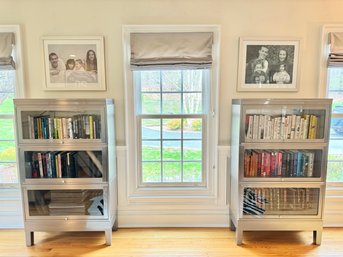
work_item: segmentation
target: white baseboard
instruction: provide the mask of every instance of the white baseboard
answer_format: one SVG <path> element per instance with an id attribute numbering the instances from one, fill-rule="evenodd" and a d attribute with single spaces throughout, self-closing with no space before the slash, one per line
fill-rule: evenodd
<path id="1" fill-rule="evenodd" d="M 230 224 L 229 219 L 229 215 L 224 211 L 210 214 L 208 213 L 188 213 L 183 212 L 179 214 L 171 214 L 160 212 L 156 213 L 147 212 L 143 213 L 131 212 L 133 211 L 125 212 L 123 211 L 118 213 L 118 226 L 121 228 L 146 227 L 229 227 Z"/>

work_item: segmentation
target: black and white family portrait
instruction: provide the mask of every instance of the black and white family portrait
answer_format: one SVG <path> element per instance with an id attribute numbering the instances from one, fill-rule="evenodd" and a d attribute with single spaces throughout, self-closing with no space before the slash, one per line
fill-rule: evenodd
<path id="1" fill-rule="evenodd" d="M 68 37 L 48 36 L 43 38 L 44 70 L 45 68 L 45 90 L 106 90 L 105 77 L 104 48 L 103 36 Z"/>
<path id="2" fill-rule="evenodd" d="M 52 45 L 54 44 L 48 46 L 49 60 L 49 65 L 50 83 L 98 83 L 97 55 L 96 50 L 96 45 L 78 45 L 77 47 L 74 45 Z"/>
<path id="3" fill-rule="evenodd" d="M 294 59 L 295 45 L 247 45 L 246 50 L 245 80 L 245 84 L 292 84 L 294 79 L 293 77 Z"/>

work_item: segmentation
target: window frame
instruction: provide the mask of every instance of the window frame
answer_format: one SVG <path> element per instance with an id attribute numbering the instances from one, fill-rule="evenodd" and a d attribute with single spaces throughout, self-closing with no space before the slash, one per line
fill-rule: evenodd
<path id="1" fill-rule="evenodd" d="M 139 183 L 139 187 L 202 187 L 206 186 L 206 180 L 207 176 L 206 172 L 207 162 L 207 143 L 208 135 L 207 131 L 208 121 L 207 123 L 209 112 L 210 112 L 208 103 L 210 100 L 207 92 L 210 85 L 210 71 L 207 69 L 202 70 L 202 91 L 198 91 L 202 93 L 202 110 L 206 110 L 206 113 L 203 112 L 198 114 L 182 114 L 182 110 L 180 114 L 165 114 L 161 113 L 157 114 L 143 114 L 141 108 L 142 107 L 141 94 L 145 92 L 141 90 L 140 80 L 140 71 L 133 72 L 134 79 L 135 95 L 137 106 L 136 104 L 135 116 L 137 127 L 137 146 L 136 150 L 137 158 L 137 170 Z M 143 182 L 142 163 L 143 163 L 141 150 L 142 148 L 141 142 L 143 141 L 141 133 L 141 120 L 145 118 L 154 118 L 158 119 L 173 118 L 202 118 L 202 161 L 202 182 Z M 161 91 L 149 91 L 149 93 L 158 93 L 162 95 L 170 93 L 180 93 L 182 98 L 184 90 L 168 92 Z M 161 105 L 163 105 L 163 97 L 161 97 Z M 154 71 L 158 71 L 163 72 L 160 70 L 151 70 Z M 183 142 L 183 137 L 179 140 Z M 207 102 L 205 99 L 207 95 Z M 181 164 L 184 163 L 182 159 Z M 163 163 L 162 159 L 160 163 Z"/>
<path id="2" fill-rule="evenodd" d="M 218 97 L 219 71 L 220 25 L 152 25 L 123 25 L 124 69 L 125 93 L 126 136 L 126 144 L 127 148 L 126 157 L 126 187 L 125 191 L 128 204 L 150 202 L 157 203 L 161 201 L 165 202 L 167 197 L 169 202 L 182 203 L 190 203 L 194 202 L 199 203 L 210 202 L 214 203 L 218 193 L 218 177 L 217 166 L 218 128 Z M 210 95 L 209 108 L 210 113 L 207 128 L 209 136 L 207 140 L 207 162 L 205 186 L 173 186 L 141 187 L 139 177 L 137 171 L 138 156 L 136 156 L 136 149 L 137 130 L 134 131 L 130 128 L 137 127 L 137 121 L 134 116 L 134 111 L 137 107 L 137 96 L 134 94 L 133 73 L 130 68 L 130 34 L 139 32 L 141 33 L 176 32 L 213 32 L 214 36 L 212 69 L 210 71 L 210 88 L 208 94 Z"/>
<path id="3" fill-rule="evenodd" d="M 15 76 L 16 76 L 15 81 L 15 98 L 24 98 L 24 79 L 22 51 L 20 27 L 19 25 L 0 25 L 0 33 L 7 32 L 13 32 L 15 36 L 15 42 L 13 56 L 16 65 Z M 18 169 L 19 165 L 18 160 L 18 156 L 16 156 L 16 160 L 17 170 L 16 170 L 18 177 L 18 183 L 4 183 L 0 184 L 0 189 L 15 188 L 19 188 L 19 171 Z M 5 116 L 9 119 L 13 119 L 16 123 L 14 114 L 12 115 L 4 114 L 6 115 L 0 115 L 0 117 Z M 14 138 L 13 142 L 16 143 L 16 136 L 15 123 L 13 128 Z M 8 141 L 7 139 L 2 141 Z"/>
<path id="4" fill-rule="evenodd" d="M 328 83 L 329 79 L 329 75 L 327 63 L 328 57 L 330 50 L 328 46 L 328 38 L 330 33 L 333 32 L 343 32 L 343 24 L 330 24 L 322 26 L 321 45 L 320 62 L 319 73 L 318 96 L 324 98 L 328 97 L 329 91 Z M 328 189 L 333 190 L 342 190 L 343 186 L 343 182 L 327 182 L 326 184 Z M 343 119 L 343 114 L 338 114 L 339 115 L 333 114 L 332 114 L 331 118 L 334 117 L 342 115 Z M 326 163 L 329 163 L 328 159 Z"/>

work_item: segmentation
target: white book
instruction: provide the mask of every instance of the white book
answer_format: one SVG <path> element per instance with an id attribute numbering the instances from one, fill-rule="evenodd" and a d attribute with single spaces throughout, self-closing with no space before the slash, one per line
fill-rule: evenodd
<path id="1" fill-rule="evenodd" d="M 246 134 L 246 138 L 248 139 L 252 139 L 253 121 L 253 116 L 251 115 L 249 115 L 248 118 L 247 130 Z"/>
<path id="2" fill-rule="evenodd" d="M 264 115 L 260 115 L 259 118 L 259 123 L 258 134 L 258 138 L 256 139 L 263 139 L 263 133 L 264 127 L 263 129 L 265 116 Z"/>
<path id="3" fill-rule="evenodd" d="M 296 116 L 295 125 L 295 133 L 294 137 L 295 139 L 299 139 L 300 137 L 300 126 L 301 116 L 296 115 L 298 116 Z"/>
<path id="4" fill-rule="evenodd" d="M 285 139 L 285 131 L 286 121 L 286 117 L 284 116 L 281 117 L 280 133 L 280 139 Z"/>
<path id="5" fill-rule="evenodd" d="M 268 127 L 268 121 L 270 120 L 270 116 L 269 115 L 265 115 L 264 119 L 263 132 L 263 139 L 267 139 Z"/>
<path id="6" fill-rule="evenodd" d="M 259 121 L 259 115 L 254 115 L 253 128 L 253 139 L 258 139 L 258 135 Z"/>
<path id="7" fill-rule="evenodd" d="M 295 137 L 295 133 L 296 119 L 296 115 L 292 115 L 291 118 L 291 126 L 290 139 L 294 139 Z"/>

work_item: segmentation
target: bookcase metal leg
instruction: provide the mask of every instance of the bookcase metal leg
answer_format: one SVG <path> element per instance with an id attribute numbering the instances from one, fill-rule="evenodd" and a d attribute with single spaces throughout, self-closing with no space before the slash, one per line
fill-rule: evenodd
<path id="1" fill-rule="evenodd" d="M 112 230 L 113 231 L 117 231 L 118 229 L 118 220 L 117 217 L 113 225 Z"/>
<path id="2" fill-rule="evenodd" d="M 26 242 L 26 246 L 32 246 L 34 243 L 34 232 L 30 231 L 25 231 Z"/>
<path id="3" fill-rule="evenodd" d="M 237 227 L 236 228 L 236 243 L 237 245 L 241 245 L 242 244 L 243 230 Z"/>
<path id="4" fill-rule="evenodd" d="M 105 230 L 105 233 L 106 245 L 110 246 L 112 241 L 112 229 L 108 229 L 110 230 Z"/>
<path id="5" fill-rule="evenodd" d="M 317 230 L 313 231 L 313 241 L 316 245 L 320 245 L 321 244 L 322 236 L 322 230 L 320 229 L 321 230 Z"/>
<path id="6" fill-rule="evenodd" d="M 235 231 L 236 229 L 235 225 L 234 224 L 230 218 L 230 229 L 231 231 Z"/>

